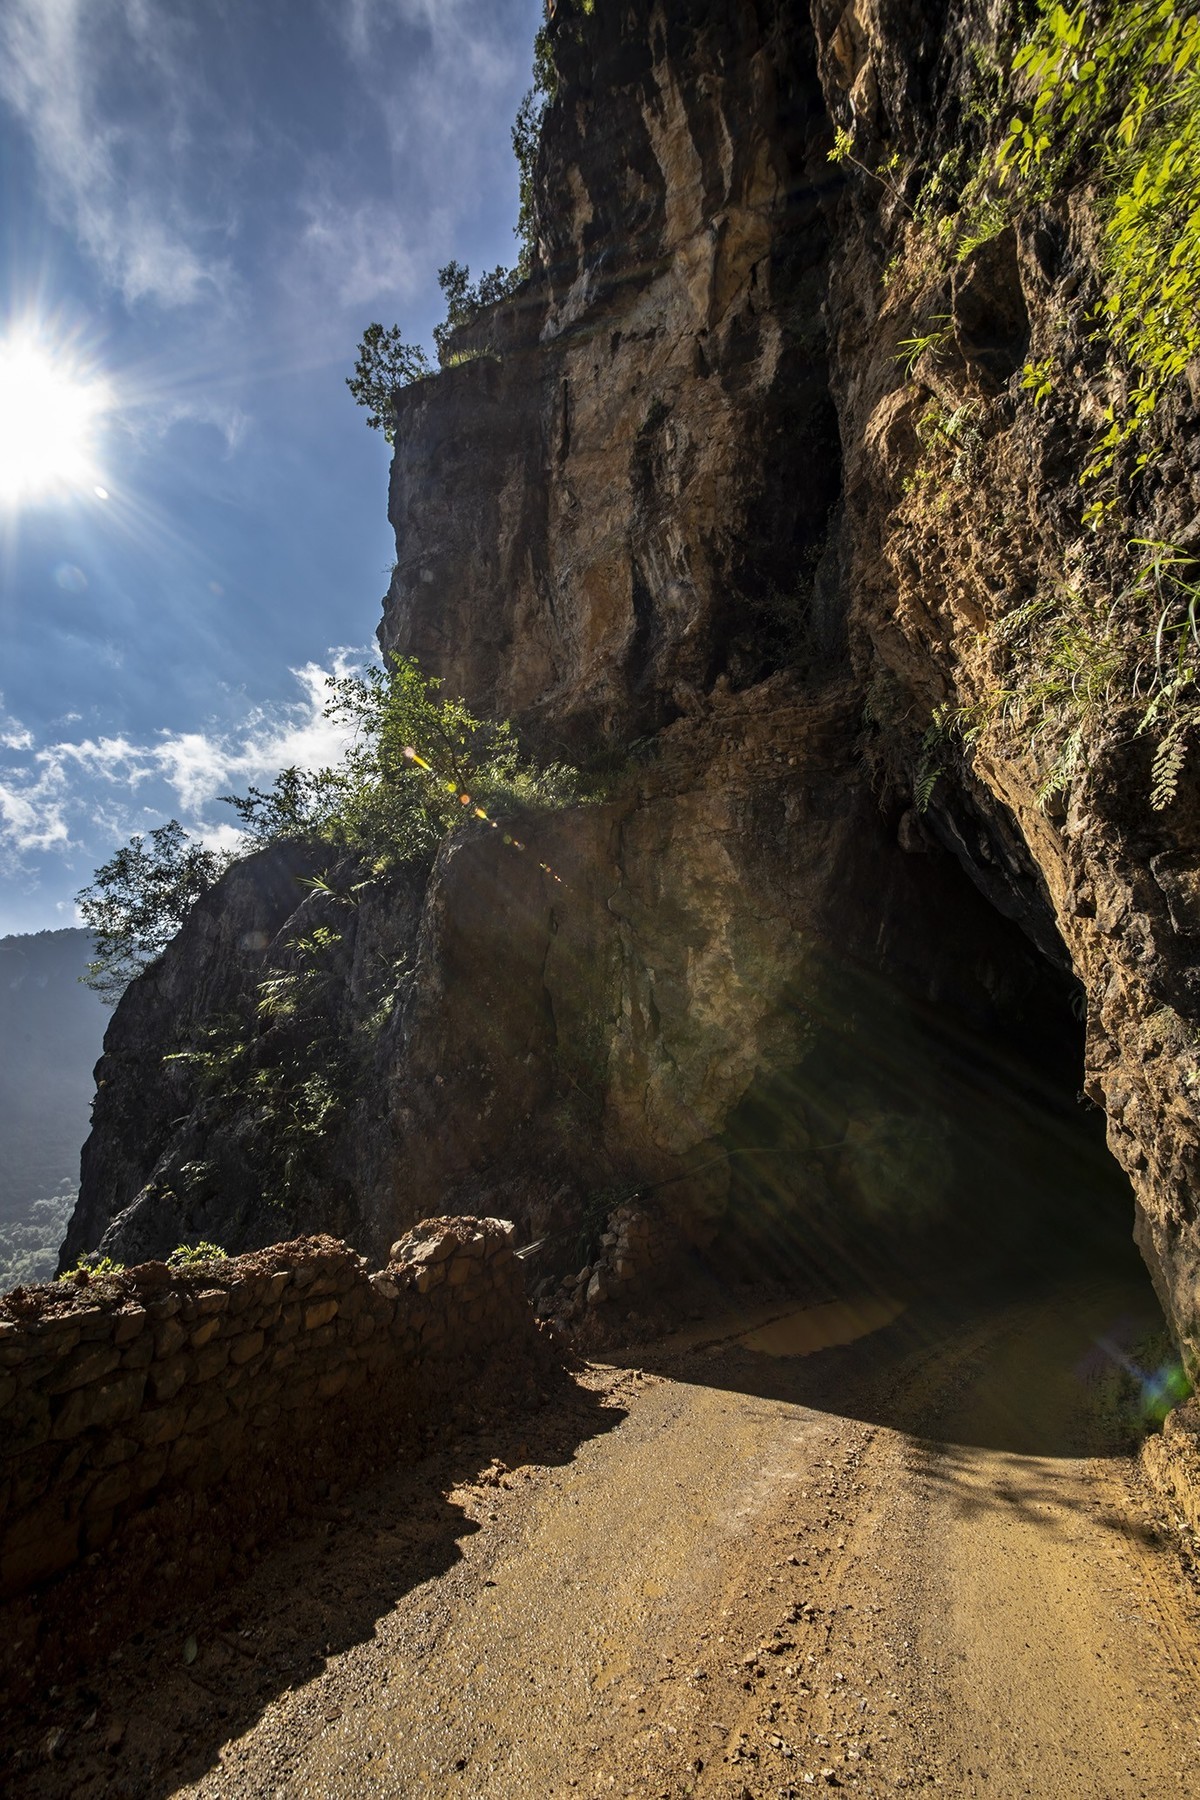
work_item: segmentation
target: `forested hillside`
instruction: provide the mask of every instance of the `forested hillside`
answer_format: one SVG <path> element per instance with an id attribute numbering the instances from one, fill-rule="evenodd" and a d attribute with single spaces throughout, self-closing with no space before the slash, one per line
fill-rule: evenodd
<path id="1" fill-rule="evenodd" d="M 69 929 L 0 938 L 0 1191 L 0 1289 L 50 1273 L 77 1188 L 80 1146 L 87 1133 L 95 1063 L 100 1054 L 108 1010 L 79 979 L 92 952 L 91 936 L 84 930 Z"/>

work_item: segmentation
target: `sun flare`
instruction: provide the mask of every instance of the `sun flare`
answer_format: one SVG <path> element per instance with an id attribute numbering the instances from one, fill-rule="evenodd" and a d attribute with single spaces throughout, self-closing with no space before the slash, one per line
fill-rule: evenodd
<path id="1" fill-rule="evenodd" d="M 69 347 L 55 347 L 31 334 L 16 334 L 0 342 L 0 505 L 12 507 L 27 502 L 45 501 L 95 486 L 97 441 L 103 418 L 112 403 L 109 388 Z"/>

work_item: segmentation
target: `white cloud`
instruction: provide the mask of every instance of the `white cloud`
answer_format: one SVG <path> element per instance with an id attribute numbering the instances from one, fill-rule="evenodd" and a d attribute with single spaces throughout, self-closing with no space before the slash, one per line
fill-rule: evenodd
<path id="1" fill-rule="evenodd" d="M 148 297 L 170 306 L 185 305 L 228 287 L 228 262 L 203 251 L 204 222 L 192 216 L 181 197 L 181 174 L 188 162 L 186 30 L 165 11 L 142 0 L 8 0 L 0 13 L 0 93 L 28 130 L 49 199 L 108 279 L 130 302 Z M 111 114 L 105 109 L 106 80 L 116 70 L 124 83 L 139 82 L 147 111 L 141 116 Z"/>
<path id="2" fill-rule="evenodd" d="M 33 747 L 33 734 L 17 719 L 4 713 L 2 697 L 0 697 L 0 747 L 12 751 L 21 751 Z"/>
<path id="3" fill-rule="evenodd" d="M 146 744 L 121 736 L 64 740 L 44 746 L 0 778 L 0 859 L 17 868 L 29 854 L 76 850 L 85 836 L 90 844 L 116 843 L 175 811 L 188 829 L 216 847 L 235 848 L 242 838 L 235 825 L 211 816 L 212 805 L 228 792 L 269 783 L 282 767 L 318 768 L 336 762 L 351 739 L 349 729 L 324 715 L 328 681 L 360 668 L 373 658 L 370 651 L 341 648 L 330 652 L 329 667 L 314 661 L 292 670 L 300 695 L 292 702 L 253 707 L 238 728 L 222 730 L 163 731 Z M 12 748 L 30 749 L 31 739 Z"/>
<path id="4" fill-rule="evenodd" d="M 194 834 L 199 838 L 206 848 L 224 854 L 237 855 L 246 847 L 247 835 L 237 827 L 228 823 L 208 824 L 203 821 L 197 821 L 194 827 Z"/>
<path id="5" fill-rule="evenodd" d="M 0 843 L 21 854 L 67 848 L 70 840 L 65 816 L 66 797 L 60 784 L 52 776 L 23 784 L 8 779 L 0 780 Z"/>
<path id="6" fill-rule="evenodd" d="M 347 186 L 347 170 L 335 162 L 311 163 L 306 176 L 305 225 L 300 242 L 306 274 L 347 306 L 390 300 L 401 305 L 427 287 L 432 270 L 456 251 L 459 222 L 477 206 L 481 188 L 491 179 L 498 158 L 509 172 L 514 205 L 518 178 L 509 153 L 509 133 L 519 94 L 529 79 L 536 7 L 532 7 L 528 37 L 514 23 L 512 7 L 482 4 L 480 0 L 327 0 L 326 12 L 345 49 L 361 100 L 383 129 L 390 154 L 393 203 L 377 194 L 364 206 L 360 188 Z"/>

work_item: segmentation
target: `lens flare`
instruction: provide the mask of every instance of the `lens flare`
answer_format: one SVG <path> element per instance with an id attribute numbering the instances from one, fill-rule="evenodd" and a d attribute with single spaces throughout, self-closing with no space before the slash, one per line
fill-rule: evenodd
<path id="1" fill-rule="evenodd" d="M 96 483 L 96 444 L 104 416 L 112 406 L 109 387 L 68 342 L 56 343 L 32 330 L 16 331 L 0 342 L 0 505 L 10 507 L 51 500 L 79 490 L 103 491 Z"/>
<path id="2" fill-rule="evenodd" d="M 498 821 L 491 818 L 484 808 L 473 802 L 472 795 L 461 789 L 457 779 L 441 777 L 434 766 L 411 745 L 403 747 L 403 755 L 408 761 L 428 774 L 440 785 L 444 785 L 449 792 L 456 795 L 461 806 L 471 809 L 473 816 L 494 830 L 499 830 Z M 568 886 L 563 880 L 546 862 L 539 862 L 538 867 L 559 886 Z M 506 832 L 502 835 L 504 844 L 524 853 L 526 846 Z"/>

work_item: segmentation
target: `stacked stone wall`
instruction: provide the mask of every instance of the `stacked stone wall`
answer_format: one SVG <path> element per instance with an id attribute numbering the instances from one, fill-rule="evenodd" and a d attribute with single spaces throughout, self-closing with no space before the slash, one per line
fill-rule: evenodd
<path id="1" fill-rule="evenodd" d="M 440 1417 L 458 1384 L 470 1391 L 502 1370 L 515 1381 L 540 1354 L 538 1335 L 512 1248 L 513 1227 L 498 1220 L 439 1219 L 425 1222 L 394 1247 L 388 1267 L 375 1271 L 337 1239 L 309 1238 L 181 1273 L 151 1262 L 108 1279 L 16 1290 L 0 1301 L 0 1600 L 10 1603 L 82 1564 L 118 1564 L 127 1584 L 144 1578 L 194 1588 L 227 1567 L 232 1546 L 254 1546 L 321 1482 L 371 1472 Z"/>
<path id="2" fill-rule="evenodd" d="M 611 1212 L 592 1257 L 581 1269 L 558 1280 L 549 1277 L 537 1290 L 537 1316 L 570 1331 L 588 1312 L 610 1301 L 625 1302 L 664 1284 L 683 1241 L 678 1227 L 662 1212 L 640 1204 L 626 1203 Z"/>

